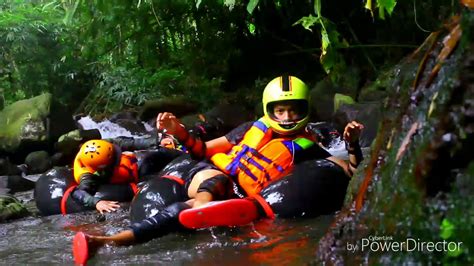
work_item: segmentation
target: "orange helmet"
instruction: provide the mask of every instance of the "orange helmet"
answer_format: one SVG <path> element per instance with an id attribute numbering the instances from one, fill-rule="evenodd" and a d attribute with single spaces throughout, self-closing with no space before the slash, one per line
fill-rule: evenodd
<path id="1" fill-rule="evenodd" d="M 95 169 L 103 169 L 110 165 L 114 162 L 114 145 L 104 140 L 89 140 L 82 145 L 77 157 L 81 162 L 84 166 L 89 167 Z"/>

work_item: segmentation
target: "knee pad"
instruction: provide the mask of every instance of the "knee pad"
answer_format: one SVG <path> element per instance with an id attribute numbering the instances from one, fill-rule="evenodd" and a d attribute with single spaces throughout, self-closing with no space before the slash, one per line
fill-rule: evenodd
<path id="1" fill-rule="evenodd" d="M 227 199 L 231 196 L 233 191 L 232 182 L 229 177 L 223 174 L 220 174 L 205 180 L 201 183 L 197 191 L 198 193 L 201 192 L 208 192 L 212 194 L 214 200 L 220 200 Z"/>

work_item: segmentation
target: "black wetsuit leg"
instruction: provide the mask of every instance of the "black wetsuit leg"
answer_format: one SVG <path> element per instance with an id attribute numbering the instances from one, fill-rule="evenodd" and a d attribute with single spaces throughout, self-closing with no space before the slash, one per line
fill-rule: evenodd
<path id="1" fill-rule="evenodd" d="M 180 212 L 187 209 L 192 208 L 184 202 L 179 202 L 171 205 L 167 207 L 155 215 L 144 220 L 139 223 L 133 223 L 130 227 L 133 232 L 136 242 L 144 242 L 164 235 L 170 232 L 177 230 L 181 228 L 178 218 Z"/>
<path id="2" fill-rule="evenodd" d="M 162 210 L 167 206 L 173 203 L 186 201 L 189 199 L 188 194 L 188 188 L 194 175 L 201 170 L 214 168 L 215 167 L 205 162 L 201 162 L 191 159 L 189 155 L 185 154 L 176 158 L 172 161 L 161 171 L 151 179 L 140 184 L 141 189 L 140 190 L 132 202 L 130 215 L 132 222 L 141 221 L 149 217 Z"/>
<path id="3" fill-rule="evenodd" d="M 183 202 L 189 199 L 187 195 L 187 190 L 185 185 L 188 179 L 190 170 L 194 167 L 197 162 L 191 159 L 189 155 L 185 154 L 181 154 L 164 167 L 158 174 L 151 175 L 149 180 L 138 184 L 141 188 L 138 193 L 134 198 L 131 204 L 130 219 L 131 217 L 132 222 L 139 222 L 152 216 L 171 204 L 178 202 Z"/>

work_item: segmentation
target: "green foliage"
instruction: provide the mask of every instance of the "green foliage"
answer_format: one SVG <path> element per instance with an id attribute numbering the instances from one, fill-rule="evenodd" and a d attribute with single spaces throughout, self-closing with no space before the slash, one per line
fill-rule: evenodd
<path id="1" fill-rule="evenodd" d="M 379 12 L 379 18 L 383 20 L 385 19 L 385 12 L 386 12 L 390 15 L 391 15 L 398 1 L 394 0 L 377 0 L 377 5 Z M 369 10 L 371 12 L 372 18 L 374 15 L 374 5 L 373 0 L 366 0 L 365 8 Z"/>
<path id="2" fill-rule="evenodd" d="M 9 104 L 15 101 L 36 95 L 49 90 L 50 86 L 54 86 L 48 81 L 55 73 L 59 62 L 60 54 L 58 50 L 52 49 L 57 46 L 60 41 L 59 35 L 65 30 L 58 24 L 62 16 L 53 7 L 47 8 L 42 8 L 39 6 L 15 5 L 12 9 L 3 11 L 0 15 L 0 87 L 4 88 L 4 92 L 6 104 Z"/>
<path id="3" fill-rule="evenodd" d="M 316 24 L 320 26 L 321 42 L 321 50 L 320 61 L 326 73 L 330 73 L 332 69 L 336 67 L 342 70 L 345 68 L 345 63 L 343 58 L 337 49 L 344 48 L 348 46 L 347 42 L 341 38 L 339 33 L 332 22 L 325 18 L 321 14 L 321 0 L 314 0 L 314 11 L 317 17 L 310 15 L 302 18 L 293 24 L 294 25 L 300 24 L 306 29 L 310 31 L 312 26 Z"/>
<path id="4" fill-rule="evenodd" d="M 248 4 L 246 9 L 249 14 L 252 14 L 255 9 L 257 6 L 259 2 L 259 0 L 250 0 Z"/>
<path id="5" fill-rule="evenodd" d="M 377 4 L 379 9 L 379 16 L 381 19 L 385 19 L 385 11 L 388 12 L 389 15 L 391 15 L 396 5 L 396 0 L 377 0 Z"/>
<path id="6" fill-rule="evenodd" d="M 266 79 L 287 71 L 313 82 L 328 73 L 333 80 L 344 74 L 346 63 L 363 69 L 359 72 L 375 75 L 374 71 L 381 65 L 399 60 L 403 53 L 388 49 L 371 50 L 372 61 L 363 49 L 352 49 L 355 43 L 398 41 L 394 37 L 407 36 L 405 22 L 412 20 L 394 11 L 395 5 L 403 5 L 394 0 L 380 0 L 376 2 L 379 9 L 392 15 L 384 25 L 362 24 L 357 21 L 351 21 L 352 17 L 367 16 L 359 3 L 345 3 L 316 0 L 299 2 L 287 1 L 274 1 L 198 0 L 194 1 L 146 0 L 135 1 L 101 0 L 84 1 L 80 0 L 5 0 L 0 5 L 0 84 L 6 104 L 50 91 L 61 102 L 77 106 L 86 97 L 78 111 L 95 112 L 112 111 L 122 108 L 140 105 L 145 99 L 178 95 L 202 99 L 202 106 L 210 106 L 216 97 L 209 96 L 252 86 L 259 77 Z M 418 21 L 430 26 L 440 22 L 441 11 L 450 13 L 450 6 L 446 4 L 439 9 L 440 16 L 433 16 L 432 12 L 418 12 Z M 440 6 L 441 0 L 432 0 L 428 3 L 420 3 L 420 10 L 428 10 L 427 5 Z M 358 39 L 367 26 L 374 30 L 374 35 Z M 301 25 L 306 31 L 291 25 Z M 367 60 L 372 69 L 366 70 Z"/>

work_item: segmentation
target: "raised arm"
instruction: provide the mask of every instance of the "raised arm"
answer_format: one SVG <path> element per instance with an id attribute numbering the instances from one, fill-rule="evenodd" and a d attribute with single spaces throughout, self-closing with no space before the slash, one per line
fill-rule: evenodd
<path id="1" fill-rule="evenodd" d="M 174 114 L 166 112 L 158 114 L 157 119 L 156 126 L 158 130 L 164 130 L 168 134 L 172 135 L 183 145 L 188 149 L 193 157 L 200 159 L 207 157 L 208 158 L 216 153 L 229 151 L 233 146 L 224 136 L 205 142 L 198 138 L 191 135 L 176 117 Z"/>
<path id="2" fill-rule="evenodd" d="M 333 156 L 329 157 L 328 159 L 340 165 L 345 171 L 348 176 L 352 176 L 356 169 L 363 159 L 363 155 L 359 144 L 359 140 L 360 134 L 364 127 L 362 124 L 355 121 L 350 121 L 346 126 L 343 134 L 343 138 L 346 144 L 346 148 L 348 152 L 349 157 L 349 161 L 347 162 Z"/>

